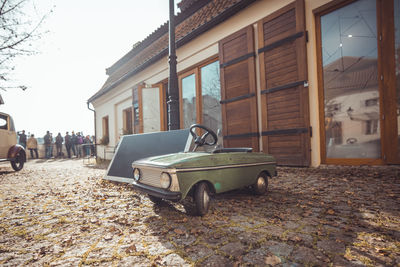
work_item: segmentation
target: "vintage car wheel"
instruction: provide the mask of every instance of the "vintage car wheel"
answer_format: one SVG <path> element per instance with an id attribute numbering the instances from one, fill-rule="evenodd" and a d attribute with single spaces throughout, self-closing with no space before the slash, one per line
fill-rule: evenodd
<path id="1" fill-rule="evenodd" d="M 258 176 L 258 177 L 255 184 L 253 185 L 253 189 L 254 193 L 258 195 L 262 195 L 266 193 L 267 192 L 268 184 L 268 175 L 267 175 L 264 173 L 260 173 Z"/>
<path id="2" fill-rule="evenodd" d="M 15 159 L 11 161 L 12 168 L 16 171 L 20 171 L 23 168 L 24 164 L 24 158 L 21 152 L 18 152 L 18 153 L 15 158 Z"/>
<path id="3" fill-rule="evenodd" d="M 196 208 L 196 214 L 200 216 L 207 214 L 210 204 L 210 194 L 208 186 L 205 182 L 199 183 L 196 187 L 194 194 L 194 200 Z"/>
<path id="4" fill-rule="evenodd" d="M 160 198 L 149 194 L 148 197 L 150 200 L 151 201 L 155 204 L 159 204 L 162 203 L 162 199 Z"/>

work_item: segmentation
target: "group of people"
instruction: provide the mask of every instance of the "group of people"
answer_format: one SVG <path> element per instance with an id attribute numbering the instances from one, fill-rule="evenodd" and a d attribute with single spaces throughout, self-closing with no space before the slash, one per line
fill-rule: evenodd
<path id="1" fill-rule="evenodd" d="M 47 131 L 45 136 L 43 137 L 44 141 L 45 151 L 45 158 L 49 159 L 53 157 L 53 148 L 55 143 L 56 150 L 55 157 L 64 157 L 64 153 L 62 151 L 62 146 L 64 142 L 67 153 L 69 159 L 73 156 L 77 157 L 90 156 L 94 154 L 94 148 L 93 141 L 89 135 L 85 137 L 78 131 L 76 135 L 73 130 L 71 136 L 68 131 L 64 137 L 59 133 L 54 139 L 51 132 Z M 22 132 L 18 132 L 19 138 L 19 144 L 31 151 L 30 152 L 31 158 L 34 158 L 34 152 L 37 159 L 38 157 L 38 143 L 33 133 L 27 140 L 27 137 L 24 129 Z"/>

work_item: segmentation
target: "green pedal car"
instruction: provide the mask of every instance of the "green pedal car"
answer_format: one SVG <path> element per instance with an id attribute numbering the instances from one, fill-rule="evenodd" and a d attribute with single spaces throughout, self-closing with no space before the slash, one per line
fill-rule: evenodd
<path id="1" fill-rule="evenodd" d="M 194 147 L 192 152 L 185 152 L 156 156 L 135 161 L 132 163 L 134 180 L 133 187 L 144 193 L 148 194 L 150 200 L 156 203 L 160 202 L 162 199 L 174 201 L 179 201 L 184 199 L 188 196 L 192 197 L 194 202 L 197 215 L 203 216 L 208 212 L 210 204 L 210 196 L 224 192 L 245 187 L 251 187 L 255 194 L 264 194 L 267 192 L 268 180 L 271 176 L 276 176 L 276 162 L 273 156 L 259 152 L 252 152 L 252 148 L 214 148 L 211 152 L 197 151 L 197 148 L 204 146 L 215 146 L 218 141 L 217 135 L 210 129 L 202 125 L 197 124 L 190 126 L 190 132 L 194 139 Z M 204 130 L 204 134 L 198 136 L 199 128 Z"/>

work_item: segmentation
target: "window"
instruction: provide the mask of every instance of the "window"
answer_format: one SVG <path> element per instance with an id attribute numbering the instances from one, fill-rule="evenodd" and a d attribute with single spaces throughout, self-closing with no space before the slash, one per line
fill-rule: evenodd
<path id="1" fill-rule="evenodd" d="M 134 134 L 140 133 L 140 113 L 139 104 L 138 87 L 135 87 L 133 90 L 133 128 L 134 126 L 133 133 L 136 133 Z"/>
<path id="2" fill-rule="evenodd" d="M 220 100 L 221 100 L 220 74 L 219 69 L 219 61 L 216 61 L 201 68 L 201 81 L 202 103 L 202 124 L 216 131 L 218 129 L 222 129 L 222 120 Z"/>
<path id="3" fill-rule="evenodd" d="M 132 123 L 133 115 L 132 108 L 128 108 L 124 110 L 123 111 L 123 134 L 125 135 L 132 134 L 133 132 L 133 127 Z"/>
<path id="4" fill-rule="evenodd" d="M 197 109 L 196 97 L 197 99 L 196 92 L 196 78 L 195 74 L 190 74 L 182 79 L 181 86 L 182 109 L 182 128 L 189 128 L 193 124 L 197 122 L 197 114 L 196 107 Z"/>
<path id="5" fill-rule="evenodd" d="M 365 134 L 368 135 L 374 135 L 378 133 L 378 120 L 368 120 L 364 122 L 365 126 Z"/>
<path id="6" fill-rule="evenodd" d="M 213 62 L 198 66 L 192 70 L 179 76 L 180 86 L 180 99 L 181 103 L 180 108 L 181 124 L 181 128 L 186 128 L 195 123 L 200 123 L 210 128 L 216 132 L 218 128 L 222 130 L 222 118 L 220 101 L 221 99 L 221 95 L 219 65 L 219 61 L 213 61 Z"/>
<path id="7" fill-rule="evenodd" d="M 166 103 L 165 94 L 165 90 L 162 83 L 153 85 L 140 85 L 138 91 L 138 99 L 139 107 L 138 105 L 139 123 L 139 133 L 146 133 L 151 132 L 162 131 L 166 130 L 165 123 L 165 111 Z"/>
<path id="8" fill-rule="evenodd" d="M 106 116 L 102 118 L 102 131 L 103 135 L 102 138 L 100 142 L 101 144 L 106 145 L 109 143 L 109 118 L 110 117 Z"/>
<path id="9" fill-rule="evenodd" d="M 379 99 L 377 98 L 373 98 L 375 99 L 369 99 L 365 101 L 365 106 L 368 107 L 373 106 L 377 106 L 379 103 Z"/>
<path id="10" fill-rule="evenodd" d="M 7 130 L 8 130 L 8 127 L 7 116 L 3 115 L 0 114 L 0 129 Z"/>

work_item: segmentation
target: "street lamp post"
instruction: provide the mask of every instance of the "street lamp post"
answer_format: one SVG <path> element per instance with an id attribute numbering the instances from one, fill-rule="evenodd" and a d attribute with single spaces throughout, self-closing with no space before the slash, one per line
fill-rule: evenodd
<path id="1" fill-rule="evenodd" d="M 169 121 L 168 126 L 168 130 L 175 130 L 180 128 L 179 103 L 179 92 L 178 88 L 177 67 L 176 69 L 177 62 L 175 42 L 175 23 L 174 4 L 174 0 L 169 0 L 169 69 L 168 92 L 168 117 Z"/>

